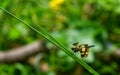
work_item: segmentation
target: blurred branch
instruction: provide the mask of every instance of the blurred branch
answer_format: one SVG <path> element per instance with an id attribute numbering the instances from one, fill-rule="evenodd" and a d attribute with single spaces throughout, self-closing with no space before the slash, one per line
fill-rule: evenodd
<path id="1" fill-rule="evenodd" d="M 45 44 L 44 46 L 44 41 L 37 41 L 31 44 L 26 45 L 19 48 L 17 48 L 5 51 L 5 52 L 0 51 L 0 63 L 9 63 L 13 62 L 20 61 L 26 58 L 39 52 L 43 51 L 43 48 L 45 51 L 45 46 L 44 48 Z"/>

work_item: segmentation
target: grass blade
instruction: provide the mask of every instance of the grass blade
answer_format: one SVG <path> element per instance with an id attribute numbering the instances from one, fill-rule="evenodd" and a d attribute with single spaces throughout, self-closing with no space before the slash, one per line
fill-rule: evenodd
<path id="1" fill-rule="evenodd" d="M 14 14 L 11 13 L 5 9 L 4 8 L 0 7 L 0 9 L 12 16 L 12 17 L 16 18 L 18 21 L 22 22 L 24 24 L 33 30 L 40 34 L 39 34 L 55 45 L 66 53 L 67 54 L 72 57 L 73 59 L 76 60 L 77 62 L 80 63 L 83 67 L 86 68 L 89 72 L 92 73 L 93 75 L 100 75 L 93 69 L 88 65 L 81 58 L 79 58 L 76 56 L 74 55 L 74 53 L 71 52 L 71 51 L 67 48 L 61 42 L 59 42 L 60 41 L 55 38 L 53 36 L 51 36 L 49 32 L 48 32 L 43 28 L 40 25 L 38 26 L 38 25 L 30 25 L 21 19 L 15 16 Z M 37 26 L 37 27 L 36 26 Z M 37 28 L 38 27 L 38 28 Z"/>

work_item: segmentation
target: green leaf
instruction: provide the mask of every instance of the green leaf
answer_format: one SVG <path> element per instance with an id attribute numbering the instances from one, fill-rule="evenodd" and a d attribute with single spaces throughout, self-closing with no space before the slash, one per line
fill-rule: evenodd
<path id="1" fill-rule="evenodd" d="M 20 33 L 17 29 L 13 28 L 9 31 L 8 38 L 12 40 L 16 39 L 20 37 Z"/>

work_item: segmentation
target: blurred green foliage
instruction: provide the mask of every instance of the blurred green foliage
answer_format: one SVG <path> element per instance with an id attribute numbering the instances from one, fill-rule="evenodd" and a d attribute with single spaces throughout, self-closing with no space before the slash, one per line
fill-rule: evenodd
<path id="1" fill-rule="evenodd" d="M 86 44 L 86 43 L 91 45 L 94 44 L 96 48 L 90 49 L 89 53 L 89 57 L 84 59 L 87 63 L 91 65 L 96 71 L 103 75 L 116 75 L 120 74 L 119 70 L 119 61 L 110 60 L 113 62 L 107 62 L 107 63 L 96 57 L 95 57 L 97 54 L 105 52 L 109 54 L 111 51 L 115 51 L 115 48 L 119 48 L 120 46 L 120 0 L 0 0 L 0 6 L 3 7 L 13 13 L 18 17 L 31 24 L 35 23 L 42 26 L 63 43 L 69 48 L 71 47 L 72 43 L 77 42 L 81 44 Z M 50 75 L 68 74 L 69 75 L 82 74 L 87 75 L 86 71 L 82 68 L 77 68 L 78 64 L 67 55 L 60 50 L 54 48 L 54 46 L 47 42 L 47 46 L 50 50 L 50 54 L 44 55 L 42 60 L 46 61 L 49 66 L 49 71 L 45 72 L 40 71 L 37 67 L 29 65 L 25 63 L 17 63 L 10 65 L 4 64 L 0 64 L 0 75 L 17 75 L 15 74 L 24 75 L 41 75 L 45 74 Z M 12 17 L 0 10 L 0 50 L 5 50 L 21 46 L 36 40 L 39 39 L 44 39 L 40 36 L 35 32 L 29 29 L 24 25 Z M 77 55 L 80 57 L 79 53 L 74 53 Z M 82 73 L 78 73 L 79 70 Z M 39 57 L 39 55 L 35 57 Z"/>

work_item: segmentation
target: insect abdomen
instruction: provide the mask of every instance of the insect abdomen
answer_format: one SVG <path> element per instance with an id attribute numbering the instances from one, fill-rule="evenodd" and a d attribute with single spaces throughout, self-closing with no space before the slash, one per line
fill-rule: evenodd
<path id="1" fill-rule="evenodd" d="M 88 55 L 88 48 L 85 47 L 81 49 L 80 54 L 81 52 L 81 57 L 87 57 Z"/>

